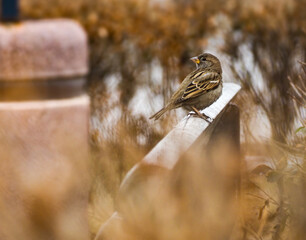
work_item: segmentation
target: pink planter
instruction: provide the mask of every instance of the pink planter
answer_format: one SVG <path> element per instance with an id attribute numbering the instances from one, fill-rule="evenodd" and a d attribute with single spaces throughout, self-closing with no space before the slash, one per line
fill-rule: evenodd
<path id="1" fill-rule="evenodd" d="M 0 25 L 0 175 L 0 239 L 88 239 L 89 235 L 87 219 L 87 207 L 89 187 L 89 147 L 88 142 L 89 100 L 83 88 L 85 82 L 84 77 L 87 72 L 87 48 L 86 35 L 80 26 L 72 20 L 45 20 L 11 25 Z"/>

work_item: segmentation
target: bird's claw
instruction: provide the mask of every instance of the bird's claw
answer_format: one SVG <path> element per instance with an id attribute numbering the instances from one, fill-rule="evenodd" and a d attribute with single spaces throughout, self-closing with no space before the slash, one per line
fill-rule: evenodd
<path id="1" fill-rule="evenodd" d="M 210 123 L 212 123 L 214 119 L 210 117 L 207 117 L 205 120 Z"/>
<path id="2" fill-rule="evenodd" d="M 214 119 L 210 117 L 209 117 L 203 113 L 202 112 L 201 116 L 198 117 L 200 117 L 206 121 L 206 122 L 211 123 L 212 123 Z"/>
<path id="3" fill-rule="evenodd" d="M 192 111 L 187 115 L 188 119 L 192 116 L 192 115 L 197 116 L 203 119 L 209 123 L 211 123 L 215 120 L 214 119 L 208 116 L 203 113 Z"/>

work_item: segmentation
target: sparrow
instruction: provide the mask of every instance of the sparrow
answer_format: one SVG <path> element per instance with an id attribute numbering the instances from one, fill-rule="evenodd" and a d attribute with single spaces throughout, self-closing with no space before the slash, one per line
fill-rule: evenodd
<path id="1" fill-rule="evenodd" d="M 222 93 L 222 71 L 221 64 L 217 57 L 208 53 L 204 53 L 200 55 L 190 59 L 196 64 L 196 69 L 186 76 L 176 92 L 173 94 L 167 104 L 159 111 L 150 117 L 150 119 L 158 120 L 163 114 L 170 110 L 175 109 L 181 107 L 189 111 L 193 110 L 198 116 L 206 120 L 208 117 L 203 114 L 201 114 L 199 110 L 201 110 L 209 106 L 213 103 L 219 98 Z"/>

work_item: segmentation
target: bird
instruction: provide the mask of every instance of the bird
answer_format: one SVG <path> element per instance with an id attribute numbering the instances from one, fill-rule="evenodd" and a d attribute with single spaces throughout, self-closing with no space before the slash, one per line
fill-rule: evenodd
<path id="1" fill-rule="evenodd" d="M 181 107 L 189 111 L 193 110 L 195 114 L 206 120 L 210 119 L 205 115 L 201 114 L 199 110 L 201 110 L 209 106 L 217 100 L 221 96 L 222 92 L 222 68 L 219 59 L 215 56 L 209 53 L 204 53 L 190 59 L 196 64 L 196 69 L 187 75 L 179 87 L 176 91 L 171 97 L 167 104 L 160 110 L 150 117 L 150 119 L 158 120 L 162 115 L 168 111 Z"/>

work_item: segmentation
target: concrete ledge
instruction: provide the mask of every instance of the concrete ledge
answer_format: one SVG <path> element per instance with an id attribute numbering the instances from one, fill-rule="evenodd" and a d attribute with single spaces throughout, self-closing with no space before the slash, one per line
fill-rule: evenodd
<path id="1" fill-rule="evenodd" d="M 35 101 L 13 102 L 0 102 L 0 111 L 13 111 L 20 110 L 18 111 L 37 110 L 44 110 L 56 108 L 56 109 L 60 109 L 70 107 L 80 106 L 84 106 L 88 107 L 89 105 L 89 98 L 87 95 L 83 95 L 78 97 L 58 100 L 51 100 Z"/>
<path id="2" fill-rule="evenodd" d="M 208 127 L 210 124 L 202 119 L 198 117 L 189 117 L 187 116 L 177 124 L 174 129 L 167 134 L 145 157 L 142 161 L 135 165 L 127 174 L 123 181 L 122 186 L 128 177 L 138 168 L 140 164 L 150 164 L 159 166 L 164 167 L 171 170 L 178 160 L 182 153 L 184 153 Z M 231 83 L 224 83 L 223 92 L 220 98 L 214 103 L 208 107 L 201 111 L 211 118 L 216 119 L 217 117 L 225 108 L 236 95 L 240 91 L 241 87 L 237 84 Z"/>

